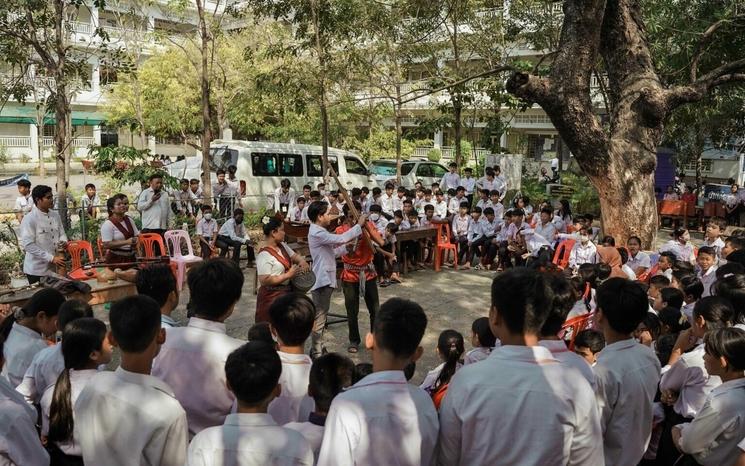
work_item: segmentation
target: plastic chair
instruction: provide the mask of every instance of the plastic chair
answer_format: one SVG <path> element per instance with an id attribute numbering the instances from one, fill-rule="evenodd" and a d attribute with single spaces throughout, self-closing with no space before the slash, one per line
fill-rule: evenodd
<path id="1" fill-rule="evenodd" d="M 186 271 L 188 264 L 190 264 L 202 261 L 201 257 L 195 255 L 192 246 L 191 239 L 186 231 L 182 230 L 170 230 L 165 232 L 165 242 L 169 247 L 171 262 L 176 264 L 176 278 L 178 290 L 181 290 L 185 279 Z M 182 256 L 181 247 L 181 243 L 186 242 L 188 254 Z"/>
<path id="2" fill-rule="evenodd" d="M 157 243 L 160 248 L 161 255 L 167 254 L 167 250 L 162 237 L 156 233 L 140 233 L 138 237 L 139 241 L 142 246 L 145 258 L 156 258 L 153 245 Z"/>
<path id="3" fill-rule="evenodd" d="M 571 249 L 572 249 L 576 242 L 576 240 L 572 239 L 565 239 L 559 243 L 553 257 L 552 263 L 562 270 L 568 266 Z"/>
<path id="4" fill-rule="evenodd" d="M 75 280 L 85 280 L 97 277 L 94 269 L 88 270 L 83 270 L 83 266 L 82 253 L 87 254 L 87 262 L 93 262 L 94 258 L 92 246 L 90 242 L 83 240 L 75 240 L 67 242 L 67 251 L 70 255 L 71 259 L 71 270 L 68 274 L 68 277 Z"/>
<path id="5" fill-rule="evenodd" d="M 450 224 L 444 223 L 438 225 L 437 237 L 436 240 L 434 260 L 434 267 L 435 271 L 439 271 L 443 260 L 443 254 L 447 251 L 453 251 L 454 255 L 454 267 L 456 271 L 458 268 L 458 259 L 457 244 L 450 242 L 451 234 Z"/>
<path id="6" fill-rule="evenodd" d="M 568 343 L 568 348 L 570 351 L 574 349 L 574 344 L 577 334 L 586 329 L 594 327 L 594 313 L 589 313 L 584 315 L 578 316 L 568 320 L 563 325 L 558 336 L 563 340 Z"/>
<path id="7" fill-rule="evenodd" d="M 103 242 L 100 236 L 97 239 L 97 247 L 100 259 L 103 260 L 105 259 L 105 249 L 103 245 Z"/>
<path id="8" fill-rule="evenodd" d="M 637 277 L 637 281 L 642 282 L 648 283 L 651 278 L 651 277 L 655 276 L 657 272 L 659 269 L 659 264 L 655 264 L 655 265 L 648 269 L 643 273 L 638 276 Z"/>

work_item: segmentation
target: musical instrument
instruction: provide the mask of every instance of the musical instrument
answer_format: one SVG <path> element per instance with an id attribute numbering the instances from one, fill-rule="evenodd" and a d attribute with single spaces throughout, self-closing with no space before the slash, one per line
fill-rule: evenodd
<path id="1" fill-rule="evenodd" d="M 82 270 L 89 270 L 100 267 L 112 269 L 117 268 L 127 267 L 158 263 L 162 263 L 166 264 L 170 263 L 170 256 L 159 256 L 157 257 L 136 257 L 134 261 L 119 263 L 108 263 L 104 261 L 96 261 L 88 263 L 82 266 Z"/>
<path id="2" fill-rule="evenodd" d="M 356 223 L 361 215 L 357 210 L 353 201 L 347 191 L 339 180 L 334 168 L 329 164 L 326 156 L 323 155 L 324 163 L 328 168 L 328 173 L 334 180 L 338 188 L 338 193 L 344 200 L 349 209 L 349 214 Z M 371 228 L 369 223 L 366 222 L 362 228 L 363 236 L 367 242 L 370 249 L 374 251 L 374 243 L 371 237 L 371 230 L 378 231 L 373 227 Z M 379 233 L 376 238 L 380 238 Z"/>
<path id="3" fill-rule="evenodd" d="M 316 277 L 313 271 L 309 269 L 310 270 L 296 274 L 290 281 L 293 290 L 298 292 L 305 293 L 311 290 L 316 281 Z"/>

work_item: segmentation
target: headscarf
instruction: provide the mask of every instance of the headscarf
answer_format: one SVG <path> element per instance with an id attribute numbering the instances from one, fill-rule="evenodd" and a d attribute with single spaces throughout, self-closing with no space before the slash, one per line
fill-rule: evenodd
<path id="1" fill-rule="evenodd" d="M 616 248 L 611 246 L 606 247 L 602 246 L 597 246 L 597 253 L 599 262 L 607 264 L 611 267 L 611 271 L 610 278 L 618 277 L 625 278 L 629 278 L 622 269 L 622 260 L 620 255 Z"/>

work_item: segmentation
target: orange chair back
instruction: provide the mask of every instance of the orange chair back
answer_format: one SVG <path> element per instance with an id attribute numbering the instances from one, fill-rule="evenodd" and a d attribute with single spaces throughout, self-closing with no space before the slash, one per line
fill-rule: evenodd
<path id="1" fill-rule="evenodd" d="M 161 236 L 155 233 L 141 233 L 138 238 L 143 247 L 144 253 L 145 258 L 152 258 L 156 257 L 154 250 L 154 244 L 159 244 L 161 255 L 167 255 L 167 250 Z"/>
<path id="2" fill-rule="evenodd" d="M 94 262 L 94 257 L 92 247 L 89 241 L 81 240 L 74 240 L 67 243 L 67 250 L 71 258 L 71 265 L 73 270 L 81 268 L 84 264 L 82 258 L 82 254 L 84 251 L 87 255 L 87 262 Z"/>
<path id="3" fill-rule="evenodd" d="M 100 236 L 97 239 L 97 247 L 99 255 L 99 258 L 103 260 L 105 256 L 105 249 L 103 245 L 103 242 Z"/>
<path id="4" fill-rule="evenodd" d="M 454 244 L 451 240 L 451 229 L 449 223 L 442 223 L 438 225 L 438 233 L 436 241 L 437 248 L 453 246 Z"/>
<path id="5" fill-rule="evenodd" d="M 583 315 L 567 320 L 564 324 L 561 329 L 558 336 L 566 342 L 568 342 L 568 347 L 571 351 L 574 349 L 574 344 L 577 334 L 584 330 L 592 327 L 594 323 L 594 313 L 591 313 Z"/>
<path id="6" fill-rule="evenodd" d="M 565 239 L 559 243 L 553 258 L 552 263 L 561 269 L 564 269 L 568 266 L 570 253 L 573 247 L 577 240 L 571 239 Z"/>

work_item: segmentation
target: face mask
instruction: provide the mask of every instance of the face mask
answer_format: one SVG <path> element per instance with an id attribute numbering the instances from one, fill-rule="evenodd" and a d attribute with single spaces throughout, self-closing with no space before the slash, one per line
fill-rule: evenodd
<path id="1" fill-rule="evenodd" d="M 369 217 L 370 220 L 374 222 L 379 220 L 380 217 L 379 214 L 371 214 Z"/>
<path id="2" fill-rule="evenodd" d="M 210 220 L 212 219 L 212 215 L 211 213 L 208 213 L 204 214 L 204 219 L 209 221 Z"/>
<path id="3" fill-rule="evenodd" d="M 580 236 L 580 241 L 583 243 L 585 243 L 589 241 L 589 237 L 587 235 L 584 235 Z"/>

